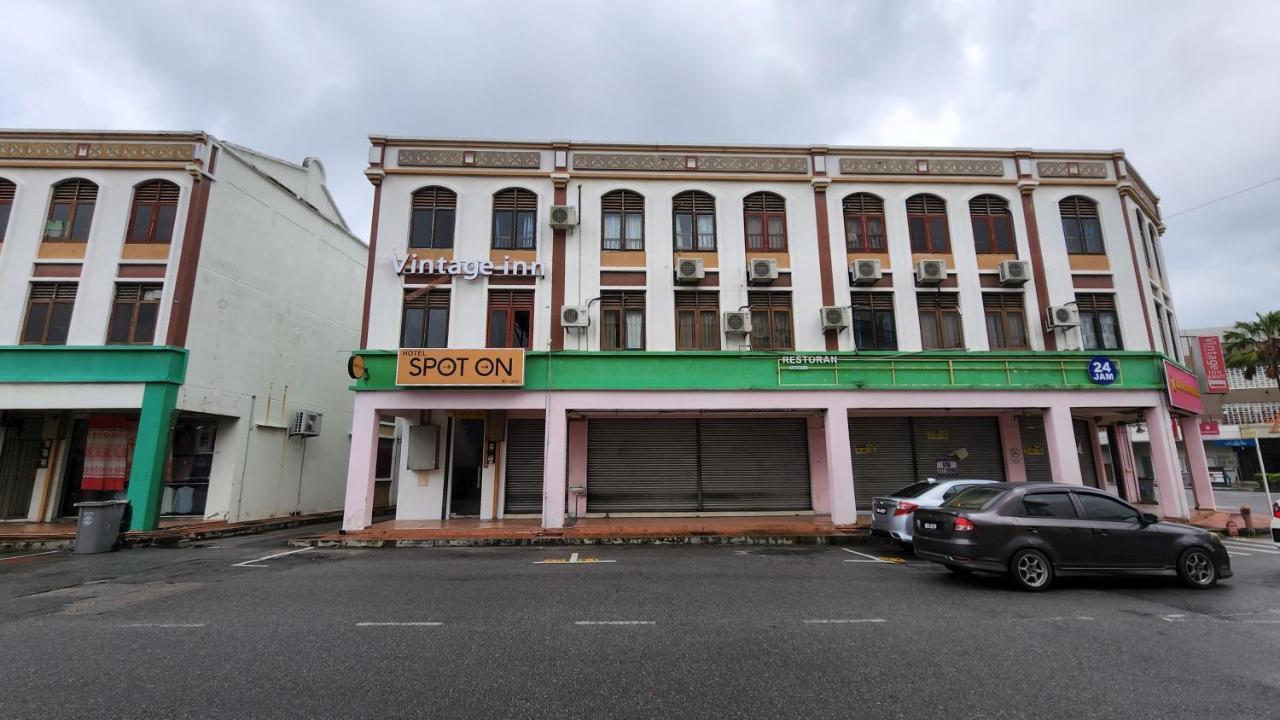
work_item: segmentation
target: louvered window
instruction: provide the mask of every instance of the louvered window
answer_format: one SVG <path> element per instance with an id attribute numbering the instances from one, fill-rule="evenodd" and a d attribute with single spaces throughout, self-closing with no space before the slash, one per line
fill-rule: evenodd
<path id="1" fill-rule="evenodd" d="M 89 181 L 80 179 L 71 179 L 54 186 L 44 236 L 45 241 L 87 242 L 96 202 L 98 187 Z"/>
<path id="2" fill-rule="evenodd" d="M 448 329 L 450 306 L 450 290 L 431 287 L 405 289 L 402 323 L 401 347 L 410 348 L 441 348 L 448 346 Z"/>
<path id="3" fill-rule="evenodd" d="M 711 195 L 698 191 L 689 191 L 674 196 L 673 201 L 674 248 L 677 251 L 693 251 L 714 252 L 717 248 L 717 242 L 715 212 L 715 200 Z"/>
<path id="4" fill-rule="evenodd" d="M 22 344 L 66 345 L 68 332 L 77 291 L 77 283 L 32 283 L 30 290 L 30 294 L 22 337 Z"/>
<path id="5" fill-rule="evenodd" d="M 1023 293 L 1018 292 L 983 293 L 983 301 L 989 346 L 993 350 L 1021 350 L 1028 349 Z"/>
<path id="6" fill-rule="evenodd" d="M 922 346 L 925 350 L 940 349 L 964 349 L 963 333 L 957 293 L 937 293 L 929 292 L 916 295 L 921 328 Z"/>
<path id="7" fill-rule="evenodd" d="M 601 298 L 601 350 L 645 350 L 645 296 L 643 292 L 603 292 Z"/>
<path id="8" fill-rule="evenodd" d="M 783 291 L 754 291 L 748 293 L 748 302 L 751 314 L 751 350 L 794 350 L 791 293 Z"/>
<path id="9" fill-rule="evenodd" d="M 135 187 L 127 243 L 157 243 L 166 244 L 171 242 L 174 228 L 180 190 L 179 185 L 163 180 L 154 180 Z"/>
<path id="10" fill-rule="evenodd" d="M 711 291 L 677 291 L 675 295 L 676 321 L 676 346 L 678 350 L 718 350 L 721 346 L 719 306 L 719 293 Z"/>
<path id="11" fill-rule="evenodd" d="M 1061 218 L 1068 254 L 1104 254 L 1105 250 L 1097 205 L 1093 200 L 1080 196 L 1073 196 L 1063 199 L 1059 204 Z"/>
<path id="12" fill-rule="evenodd" d="M 981 254 L 1016 254 L 1016 249 L 1011 214 L 1006 200 L 997 196 L 988 194 L 975 197 L 969 203 L 976 253 Z"/>
<path id="13" fill-rule="evenodd" d="M 511 188 L 496 193 L 493 198 L 493 249 L 504 249 L 535 250 L 536 233 L 537 196 L 531 191 L 520 188 Z"/>
<path id="14" fill-rule="evenodd" d="M 532 349 L 532 343 L 534 292 L 527 290 L 491 290 L 489 294 L 488 307 L 488 348 L 519 348 Z"/>
<path id="15" fill-rule="evenodd" d="M 16 188 L 15 184 L 0 177 L 0 243 L 4 242 L 7 227 L 12 207 L 16 192 Z"/>
<path id="16" fill-rule="evenodd" d="M 886 241 L 883 199 L 868 193 L 855 193 L 846 197 L 843 202 L 847 252 L 886 252 Z"/>
<path id="17" fill-rule="evenodd" d="M 602 213 L 602 249 L 607 250 L 644 250 L 644 197 L 632 191 L 620 190 L 605 194 L 601 199 Z"/>
<path id="18" fill-rule="evenodd" d="M 894 312 L 893 294 L 888 292 L 859 292 L 851 294 L 852 324 L 855 350 L 897 350 L 896 323 Z"/>
<path id="19" fill-rule="evenodd" d="M 906 203 L 910 241 L 913 253 L 950 253 L 949 230 L 946 213 L 946 204 L 942 198 L 927 194 L 918 194 L 907 199 Z"/>
<path id="20" fill-rule="evenodd" d="M 777 194 L 766 192 L 759 192 L 747 196 L 744 200 L 744 214 L 746 233 L 746 250 L 751 251 L 786 252 L 787 246 L 785 200 Z"/>
<path id="21" fill-rule="evenodd" d="M 1080 329 L 1083 350 L 1122 350 L 1123 345 L 1114 296 L 1110 294 L 1078 294 L 1075 299 L 1080 318 Z"/>
<path id="22" fill-rule="evenodd" d="M 154 339 L 162 292 L 162 284 L 121 283 L 116 285 L 112 310 L 109 322 L 107 344 L 151 344 Z"/>
<path id="23" fill-rule="evenodd" d="M 411 207 L 410 248 L 431 249 L 452 249 L 454 244 L 455 217 L 457 198 L 456 193 L 443 187 L 431 186 L 419 189 L 412 194 Z"/>

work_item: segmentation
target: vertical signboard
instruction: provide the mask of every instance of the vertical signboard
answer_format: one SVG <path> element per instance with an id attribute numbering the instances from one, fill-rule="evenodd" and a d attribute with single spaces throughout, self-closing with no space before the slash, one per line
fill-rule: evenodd
<path id="1" fill-rule="evenodd" d="M 1200 336 L 1198 340 L 1201 362 L 1206 380 L 1207 392 L 1217 394 L 1227 393 L 1229 390 L 1224 353 L 1219 338 L 1215 336 Z"/>

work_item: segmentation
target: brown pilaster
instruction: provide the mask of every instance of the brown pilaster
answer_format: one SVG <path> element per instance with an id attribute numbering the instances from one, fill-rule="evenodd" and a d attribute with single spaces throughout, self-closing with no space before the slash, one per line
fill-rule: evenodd
<path id="1" fill-rule="evenodd" d="M 562 350 L 564 346 L 564 331 L 561 324 L 560 309 L 564 305 L 565 291 L 565 267 L 567 230 L 555 229 L 552 235 L 551 286 L 551 325 L 550 350 Z M 569 175 L 561 173 L 554 173 L 552 179 L 554 184 L 553 203 L 557 205 L 564 205 L 567 201 L 567 187 Z"/>
<path id="2" fill-rule="evenodd" d="M 831 181 L 826 177 L 815 177 L 811 182 L 814 191 L 816 226 L 816 233 L 818 245 L 818 261 L 820 276 L 820 286 L 822 305 L 827 306 L 836 305 L 834 292 L 833 262 L 831 249 L 827 193 L 827 187 Z M 825 332 L 825 346 L 828 351 L 839 350 L 838 332 Z"/>
<path id="3" fill-rule="evenodd" d="M 1031 160 L 1029 152 L 1015 153 L 1015 167 L 1019 178 L 1018 187 L 1021 196 L 1023 212 L 1031 258 L 1031 262 L 1037 302 L 1040 314 L 1045 313 L 1050 304 L 1042 248 L 1038 231 L 1038 224 L 1032 195 L 1038 183 L 1032 179 L 1030 174 Z M 1046 350 L 1056 350 L 1056 331 L 1044 329 L 1042 333 Z M 1042 316 L 1041 328 L 1047 328 L 1047 324 Z"/>
<path id="4" fill-rule="evenodd" d="M 213 181 L 211 177 L 199 171 L 193 171 L 193 187 L 184 228 L 182 245 L 172 293 L 171 307 L 165 344 L 176 347 L 185 347 L 190 322 L 191 310 L 211 186 Z M 211 167 L 216 163 L 217 149 L 215 145 L 211 152 Z"/>

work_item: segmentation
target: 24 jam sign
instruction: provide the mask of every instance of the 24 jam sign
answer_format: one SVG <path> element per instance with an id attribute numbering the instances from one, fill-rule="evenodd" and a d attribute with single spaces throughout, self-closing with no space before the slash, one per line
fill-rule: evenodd
<path id="1" fill-rule="evenodd" d="M 473 350 L 445 349 L 399 349 L 396 376 L 396 385 L 421 386 L 523 386 L 525 357 L 523 349 L 495 349 Z"/>
<path id="2" fill-rule="evenodd" d="M 1110 385 L 1117 381 L 1117 369 L 1114 360 L 1108 357 L 1102 356 L 1096 356 L 1089 360 L 1089 375 L 1090 379 L 1094 384 L 1101 385 Z"/>

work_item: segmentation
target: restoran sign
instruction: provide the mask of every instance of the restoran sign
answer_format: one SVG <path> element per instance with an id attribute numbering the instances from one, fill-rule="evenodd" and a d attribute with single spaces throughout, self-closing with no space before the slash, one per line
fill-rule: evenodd
<path id="1" fill-rule="evenodd" d="M 1204 407 L 1199 382 L 1195 375 L 1165 360 L 1164 365 L 1166 384 L 1169 402 L 1172 408 L 1196 415 L 1202 414 Z"/>
<path id="2" fill-rule="evenodd" d="M 467 350 L 436 348 L 428 349 L 399 349 L 396 370 L 396 384 L 410 386 L 522 386 L 524 378 L 525 358 L 524 349 L 480 349 Z"/>
<path id="3" fill-rule="evenodd" d="M 420 257 L 415 253 L 411 253 L 403 258 L 393 254 L 391 260 L 397 276 L 421 274 L 457 276 L 469 280 L 496 275 L 503 276 L 518 276 L 541 277 L 544 273 L 544 264 L 538 261 L 513 260 L 504 254 L 503 262 L 498 264 L 488 260 L 457 260 L 444 256 L 433 259 Z"/>

